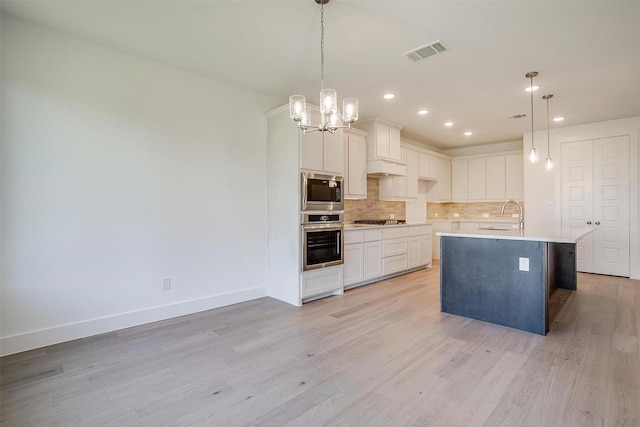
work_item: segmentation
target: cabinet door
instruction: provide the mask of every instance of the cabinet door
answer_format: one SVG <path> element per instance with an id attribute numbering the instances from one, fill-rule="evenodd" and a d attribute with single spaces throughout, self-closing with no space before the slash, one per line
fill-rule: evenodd
<path id="1" fill-rule="evenodd" d="M 374 279 L 382 276 L 382 241 L 374 241 L 370 242 L 365 242 L 363 245 L 364 255 L 363 253 L 364 263 L 364 280 Z"/>
<path id="2" fill-rule="evenodd" d="M 420 265 L 430 265 L 432 262 L 432 246 L 433 244 L 432 239 L 432 235 L 423 235 L 420 239 Z"/>
<path id="3" fill-rule="evenodd" d="M 367 193 L 366 158 L 366 142 L 365 138 L 359 135 L 351 134 L 347 134 L 345 138 L 347 157 L 346 161 L 347 165 L 346 172 L 346 191 L 345 198 L 358 199 L 367 199 Z"/>
<path id="4" fill-rule="evenodd" d="M 438 159 L 438 181 L 436 185 L 437 191 L 438 199 L 442 201 L 447 201 L 452 199 L 452 164 L 450 160 L 444 159 Z"/>
<path id="5" fill-rule="evenodd" d="M 389 158 L 396 160 L 401 160 L 400 132 L 400 129 L 392 126 L 388 126 L 389 144 Z"/>
<path id="6" fill-rule="evenodd" d="M 323 136 L 321 132 L 314 132 L 304 135 L 300 132 L 301 149 L 300 152 L 300 165 L 301 169 L 304 169 L 322 172 L 323 170 L 323 161 L 324 157 L 323 150 Z"/>
<path id="7" fill-rule="evenodd" d="M 478 159 L 470 159 L 468 162 L 468 195 L 470 200 L 482 200 L 486 198 L 486 163 L 485 158 L 480 158 Z"/>
<path id="8" fill-rule="evenodd" d="M 492 200 L 501 200 L 505 198 L 505 187 L 506 183 L 505 168 L 505 156 L 498 156 L 496 157 L 490 157 L 486 159 L 486 198 Z"/>
<path id="9" fill-rule="evenodd" d="M 408 237 L 408 268 L 410 269 L 419 267 L 421 264 L 421 244 L 422 236 L 417 236 L 413 237 Z"/>
<path id="10" fill-rule="evenodd" d="M 434 180 L 438 180 L 439 178 L 439 159 L 435 157 L 429 156 L 429 177 Z"/>
<path id="11" fill-rule="evenodd" d="M 419 178 L 423 179 L 427 179 L 431 176 L 430 171 L 430 156 L 426 155 L 427 154 L 420 153 L 419 156 Z"/>
<path id="12" fill-rule="evenodd" d="M 362 242 L 355 244 L 349 244 L 344 246 L 344 284 L 347 285 L 360 282 L 364 280 L 364 251 Z"/>
<path id="13" fill-rule="evenodd" d="M 333 136 L 328 132 L 322 132 L 323 162 L 323 171 L 328 174 L 333 175 L 343 176 L 345 168 L 345 161 L 344 140 L 342 132 L 342 129 L 338 129 Z"/>
<path id="14" fill-rule="evenodd" d="M 468 185 L 468 160 L 452 160 L 451 164 L 452 166 L 452 200 L 466 200 L 469 198 Z"/>
<path id="15" fill-rule="evenodd" d="M 519 154 L 509 155 L 505 156 L 505 198 L 512 198 L 518 200 L 524 199 L 524 162 L 523 155 Z"/>
<path id="16" fill-rule="evenodd" d="M 375 130 L 375 137 L 376 157 L 390 158 L 389 133 L 389 126 L 385 124 L 381 123 L 376 123 Z"/>

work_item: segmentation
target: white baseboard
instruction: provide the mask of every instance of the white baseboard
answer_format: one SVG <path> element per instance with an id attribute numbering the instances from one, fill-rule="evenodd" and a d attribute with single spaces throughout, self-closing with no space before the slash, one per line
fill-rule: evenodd
<path id="1" fill-rule="evenodd" d="M 110 332 L 121 329 L 176 317 L 199 312 L 255 299 L 267 296 L 267 287 L 258 287 L 240 291 L 187 301 L 125 313 L 82 321 L 0 338 L 0 356 L 12 354 L 85 337 Z"/>

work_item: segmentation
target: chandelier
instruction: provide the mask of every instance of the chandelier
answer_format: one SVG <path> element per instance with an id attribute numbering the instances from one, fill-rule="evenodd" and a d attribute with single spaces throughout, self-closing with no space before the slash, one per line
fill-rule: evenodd
<path id="1" fill-rule="evenodd" d="M 530 72 L 525 75 L 525 77 L 530 79 L 529 91 L 531 95 L 531 147 L 529 151 L 529 155 L 528 158 L 530 163 L 539 163 L 539 156 L 536 149 L 534 145 L 534 130 L 533 107 L 533 91 L 534 93 L 533 77 L 536 77 L 539 73 L 534 71 L 535 72 Z"/>
<path id="2" fill-rule="evenodd" d="M 304 134 L 315 131 L 324 132 L 328 131 L 333 135 L 338 128 L 351 128 L 351 123 L 355 122 L 358 118 L 358 100 L 355 98 L 347 98 L 343 100 L 342 116 L 338 108 L 337 93 L 334 89 L 324 89 L 324 5 L 331 0 L 313 0 L 321 6 L 321 27 L 320 50 L 321 74 L 320 109 L 320 123 L 316 124 L 311 124 L 310 110 L 306 105 L 305 97 L 301 95 L 294 95 L 289 98 L 290 117 L 298 124 L 298 128 L 302 130 Z"/>

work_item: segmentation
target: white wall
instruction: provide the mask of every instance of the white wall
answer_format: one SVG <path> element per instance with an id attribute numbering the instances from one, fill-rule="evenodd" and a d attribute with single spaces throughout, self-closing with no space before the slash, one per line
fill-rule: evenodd
<path id="1" fill-rule="evenodd" d="M 267 294 L 266 281 L 266 122 L 263 113 L 278 103 L 271 98 L 221 84 L 206 78 L 3 16 L 1 39 L 2 58 L 1 281 L 0 354 L 5 354 L 260 297 Z M 161 291 L 162 278 L 172 279 L 172 290 Z"/>
<path id="2" fill-rule="evenodd" d="M 551 173 L 544 169 L 543 161 L 548 156 L 547 145 L 547 130 L 534 132 L 534 145 L 540 154 L 540 163 L 533 165 L 526 162 L 526 156 L 531 145 L 531 132 L 524 135 L 523 148 L 525 155 L 524 164 L 526 220 L 526 224 L 561 228 L 561 205 L 560 201 L 561 189 L 561 144 L 567 142 L 594 139 L 620 135 L 629 135 L 631 146 L 630 168 L 631 174 L 630 190 L 631 196 L 631 241 L 630 245 L 631 267 L 631 278 L 640 279 L 640 178 L 638 174 L 640 163 L 639 145 L 640 117 L 629 118 L 554 129 L 550 131 L 550 146 L 551 156 L 554 162 L 554 169 Z"/>

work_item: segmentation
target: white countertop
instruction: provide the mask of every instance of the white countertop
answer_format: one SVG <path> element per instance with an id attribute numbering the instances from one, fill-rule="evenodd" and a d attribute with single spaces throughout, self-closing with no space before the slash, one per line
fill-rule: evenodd
<path id="1" fill-rule="evenodd" d="M 517 229 L 505 230 L 494 230 L 484 229 L 435 232 L 437 236 L 465 237 L 474 238 L 496 239 L 509 240 L 518 240 L 537 241 L 559 243 L 575 243 L 582 238 L 594 231 L 595 227 L 572 228 L 564 233 L 553 228 L 535 227 L 526 227 L 522 230 Z"/>

